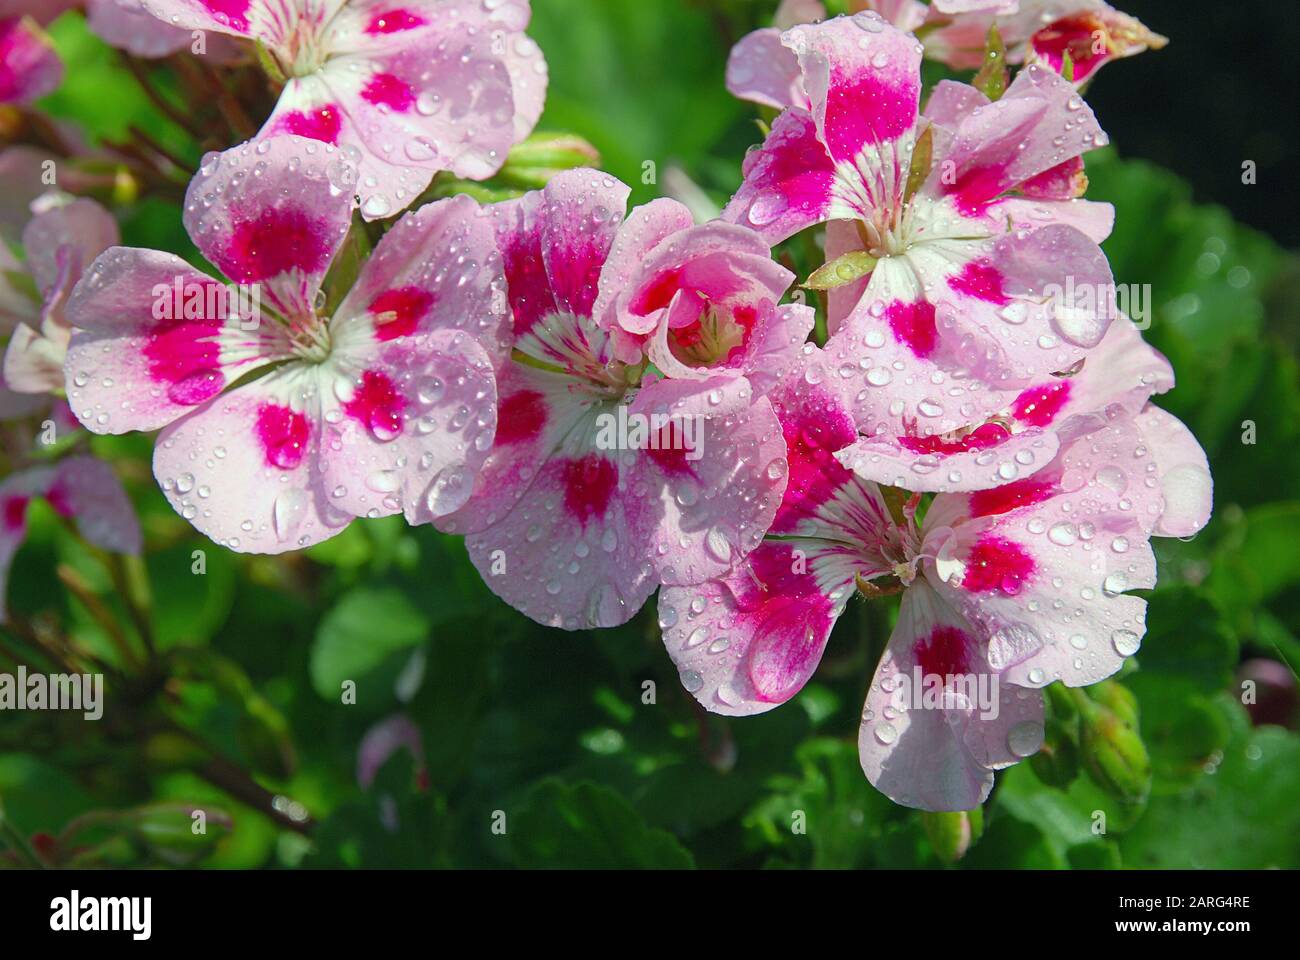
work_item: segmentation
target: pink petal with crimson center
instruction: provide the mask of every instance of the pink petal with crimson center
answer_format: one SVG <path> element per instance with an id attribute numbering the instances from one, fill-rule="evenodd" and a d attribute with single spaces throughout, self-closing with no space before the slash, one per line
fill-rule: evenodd
<path id="1" fill-rule="evenodd" d="M 692 317 L 680 316 L 679 326 L 698 318 L 705 304 L 727 314 L 739 306 L 751 307 L 763 300 L 778 301 L 794 279 L 793 274 L 772 260 L 769 245 L 754 231 L 728 223 L 715 221 L 671 235 L 646 254 L 640 269 L 632 273 L 615 302 L 616 323 L 632 334 L 648 334 L 661 324 L 664 313 L 679 292 L 701 307 Z"/>
<path id="2" fill-rule="evenodd" d="M 158 429 L 206 401 L 243 374 L 288 355 L 288 346 L 275 325 L 266 319 L 254 330 L 243 330 L 238 312 L 230 309 L 229 289 L 171 254 L 117 247 L 105 252 L 92 264 L 69 300 L 66 313 L 74 328 L 65 363 L 67 398 L 77 418 L 94 433 L 115 433 Z"/>
<path id="3" fill-rule="evenodd" d="M 403 216 L 386 232 L 363 267 L 357 280 L 335 313 L 332 334 L 347 345 L 356 340 L 374 339 L 382 342 L 436 330 L 461 331 L 475 339 L 496 365 L 504 361 L 509 351 L 509 330 L 502 264 L 489 221 L 470 197 L 460 196 L 428 204 Z"/>
<path id="4" fill-rule="evenodd" d="M 340 356 L 349 367 L 362 371 L 351 385 L 351 395 L 340 401 L 343 417 L 325 416 L 325 444 L 320 471 L 334 507 L 361 517 L 403 513 L 412 524 L 426 523 L 460 508 L 470 497 L 491 447 L 497 421 L 496 384 L 491 361 L 478 342 L 463 332 L 441 330 L 350 350 Z"/>
<path id="5" fill-rule="evenodd" d="M 832 628 L 852 587 L 851 575 L 839 585 L 837 601 L 824 594 L 813 569 L 821 562 L 822 545 L 802 543 L 767 543 L 755 550 L 733 575 L 695 587 L 666 587 L 659 596 L 659 617 L 665 645 L 677 668 L 684 686 L 708 711 L 729 716 L 746 716 L 766 712 L 796 695 L 815 671 Z"/>
<path id="6" fill-rule="evenodd" d="M 500 522 L 465 538 L 470 557 L 490 588 L 504 600 L 539 623 L 570 630 L 619 625 L 632 617 L 657 586 L 644 541 L 633 533 L 650 521 L 641 514 L 653 508 L 642 500 L 614 491 L 620 483 L 618 462 L 599 450 L 591 449 L 546 456 L 530 484 Z"/>
<path id="7" fill-rule="evenodd" d="M 774 244 L 827 218 L 832 205 L 835 180 L 835 166 L 818 135 L 812 115 L 795 107 L 784 112 L 773 122 L 770 133 L 761 148 L 747 155 L 743 167 L 744 181 L 723 212 L 722 219 L 756 229 L 768 243 Z"/>
<path id="8" fill-rule="evenodd" d="M 1052 460 L 1059 446 L 1057 436 L 1050 431 L 1032 430 L 1011 434 L 997 424 L 988 424 L 959 439 L 945 440 L 934 437 L 865 437 L 839 452 L 839 461 L 865 479 L 918 492 L 955 492 L 1001 486 L 1044 466 Z"/>
<path id="9" fill-rule="evenodd" d="M 352 514 L 335 506 L 334 490 L 327 489 L 321 470 L 321 446 L 324 420 L 320 394 L 309 388 L 315 377 L 300 364 L 290 364 L 269 375 L 219 397 L 159 433 L 154 452 L 154 474 L 172 507 L 207 537 L 235 551 L 274 554 L 306 547 L 337 535 L 353 518 Z"/>
<path id="10" fill-rule="evenodd" d="M 953 141 L 944 155 L 936 158 L 935 170 L 923 189 L 936 195 L 951 195 L 966 215 L 978 215 L 992 201 L 1008 191 L 1088 151 L 1107 144 L 1107 139 L 1089 108 L 1069 83 L 1041 66 L 1032 65 L 1019 72 L 1004 96 L 996 102 L 978 107 L 965 116 L 953 132 Z"/>
<path id="11" fill-rule="evenodd" d="M 280 136 L 245 144 L 219 154 L 209 154 L 186 192 L 185 227 L 202 253 L 233 282 L 262 284 L 264 302 L 268 302 L 288 318 L 308 317 L 313 310 L 316 293 L 350 226 L 351 193 L 339 187 L 352 168 L 340 150 L 297 136 Z"/>
<path id="12" fill-rule="evenodd" d="M 884 23 L 877 15 L 868 13 L 849 18 L 835 18 L 815 26 L 796 27 L 783 35 L 783 43 L 797 54 L 819 134 L 831 157 L 838 162 L 853 162 L 863 150 L 874 151 L 912 131 L 919 109 L 921 49 L 915 38 Z"/>
<path id="13" fill-rule="evenodd" d="M 924 525 L 928 532 L 948 527 L 957 535 L 949 552 L 961 569 L 951 569 L 927 560 L 926 573 L 939 593 L 991 639 L 988 658 L 1013 683 L 1039 687 L 1057 678 L 1072 686 L 1090 684 L 1112 674 L 1136 648 L 1144 628 L 1144 601 L 1125 592 L 1154 586 L 1155 568 L 1147 532 L 1165 507 L 1160 487 L 1145 484 L 1150 455 L 1133 425 L 1122 421 L 1069 444 L 1042 476 L 1056 479 L 1054 496 L 1029 496 L 1023 504 L 1008 504 L 1006 512 L 988 513 L 979 508 L 981 494 L 967 496 L 941 495 L 931 506 Z"/>
<path id="14" fill-rule="evenodd" d="M 140 0 L 139 5 L 142 10 L 167 24 L 187 30 L 207 30 L 239 36 L 253 36 L 272 47 L 284 41 L 298 24 L 302 14 L 296 7 L 285 8 L 268 0 Z"/>
<path id="15" fill-rule="evenodd" d="M 593 170 L 579 169 L 557 174 L 542 191 L 530 192 L 518 200 L 490 206 L 498 244 L 503 255 L 516 336 L 526 335 L 539 323 L 559 311 L 577 317 L 591 317 L 597 308 L 602 273 L 623 221 L 629 189 L 618 180 Z M 563 367 L 564 357 L 554 359 Z"/>
<path id="16" fill-rule="evenodd" d="M 1043 704 L 1041 696 L 1005 681 L 1004 674 L 984 661 L 980 630 L 940 597 L 922 578 L 906 590 L 896 626 L 868 691 L 859 736 L 859 759 L 870 783 L 897 803 L 929 811 L 972 810 L 986 799 L 993 785 L 993 770 L 1035 753 L 1043 739 Z M 926 701 L 926 685 L 939 692 Z"/>
<path id="17" fill-rule="evenodd" d="M 671 585 L 693 584 L 722 576 L 759 544 L 772 524 L 786 488 L 788 469 L 785 446 L 775 412 L 768 400 L 755 397 L 751 385 L 744 378 L 718 377 L 704 382 L 661 380 L 643 387 L 630 405 L 630 412 L 652 418 L 657 415 L 693 419 L 695 426 L 694 449 L 676 458 L 656 457 L 654 451 L 645 451 L 635 458 L 628 477 L 633 497 L 639 490 L 646 509 L 637 516 L 643 523 L 635 530 L 644 556 L 650 557 L 659 581 Z"/>
<path id="18" fill-rule="evenodd" d="M 511 361 L 498 371 L 499 421 L 496 439 L 481 475 L 479 485 L 467 504 L 453 515 L 438 520 L 439 529 L 453 533 L 473 533 L 487 529 L 509 516 L 566 437 L 590 426 L 602 403 L 579 389 L 581 381 L 575 377 Z M 552 333 L 560 341 L 577 340 L 577 326 L 575 318 L 557 315 Z M 598 349 L 588 362 L 599 367 L 610 359 Z M 574 451 L 579 458 L 583 451 Z"/>

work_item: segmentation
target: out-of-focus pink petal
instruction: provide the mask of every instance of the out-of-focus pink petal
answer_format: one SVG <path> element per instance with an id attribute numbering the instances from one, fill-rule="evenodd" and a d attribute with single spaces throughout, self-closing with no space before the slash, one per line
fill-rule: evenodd
<path id="1" fill-rule="evenodd" d="M 142 535 L 138 518 L 117 476 L 107 463 L 91 456 L 76 456 L 60 461 L 46 496 L 59 511 L 74 518 L 79 532 L 91 544 L 113 552 L 136 554 L 142 549 Z"/>
<path id="2" fill-rule="evenodd" d="M 91 31 L 110 45 L 142 58 L 162 58 L 191 47 L 192 32 L 155 17 L 144 10 L 138 0 L 85 0 L 87 25 Z"/>
<path id="3" fill-rule="evenodd" d="M 0 20 L 0 103 L 27 103 L 54 91 L 62 81 L 64 67 L 51 42 L 33 19 L 14 17 Z"/>
<path id="4" fill-rule="evenodd" d="M 29 269 L 42 293 L 48 293 L 60 280 L 63 269 L 59 257 L 70 258 L 68 264 L 74 282 L 96 257 L 110 247 L 118 244 L 120 236 L 116 222 L 108 212 L 94 200 L 79 198 L 52 207 L 36 215 L 24 229 L 22 241 Z"/>
<path id="5" fill-rule="evenodd" d="M 416 766 L 418 775 L 425 767 L 423 742 L 419 729 L 406 714 L 395 714 L 369 728 L 364 735 L 358 749 L 356 777 L 359 785 L 365 790 L 372 786 L 380 770 L 394 754 L 403 749 L 409 752 Z"/>
<path id="6" fill-rule="evenodd" d="M 65 12 L 78 6 L 82 0 L 0 0 L 0 18 L 30 16 L 42 25 L 47 25 Z"/>
<path id="7" fill-rule="evenodd" d="M 811 105 L 803 85 L 802 75 L 796 54 L 782 43 L 780 30 L 774 28 L 764 28 L 746 35 L 731 49 L 726 70 L 726 84 L 729 91 L 738 98 L 778 109 L 795 106 L 807 109 Z"/>
<path id="8" fill-rule="evenodd" d="M 2 374 L 0 374 L 0 421 L 13 420 L 33 414 L 45 407 L 49 404 L 49 397 L 39 393 L 30 393 L 13 391 L 8 386 Z"/>
<path id="9" fill-rule="evenodd" d="M 29 503 L 33 497 L 45 498 L 60 515 L 73 519 L 80 534 L 91 544 L 113 552 L 138 553 L 142 545 L 140 525 L 119 480 L 107 464 L 90 456 L 70 457 L 56 465 L 30 469 L 11 475 L 0 484 L 0 622 L 7 619 L 7 580 L 13 557 L 25 539 L 27 530 L 26 516 Z"/>
<path id="10" fill-rule="evenodd" d="M 55 475 L 52 467 L 42 467 L 23 471 L 12 475 L 0 482 L 0 622 L 7 621 L 7 581 L 13 558 L 26 538 L 27 530 L 27 511 L 30 500 L 36 496 L 44 496 Z"/>
<path id="11" fill-rule="evenodd" d="M 67 329 L 50 324 L 52 336 L 46 336 L 26 324 L 19 324 L 13 332 L 4 353 L 4 382 L 9 389 L 28 394 L 48 394 L 63 388 L 64 378 L 63 370 L 69 333 Z"/>

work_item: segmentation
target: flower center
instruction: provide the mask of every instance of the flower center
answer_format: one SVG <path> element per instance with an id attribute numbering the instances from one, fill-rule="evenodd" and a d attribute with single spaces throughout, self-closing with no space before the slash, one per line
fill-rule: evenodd
<path id="1" fill-rule="evenodd" d="M 328 321 L 313 311 L 305 317 L 288 321 L 286 325 L 290 347 L 295 357 L 309 363 L 318 364 L 325 362 L 331 354 L 332 344 Z"/>
<path id="2" fill-rule="evenodd" d="M 316 73 L 326 60 L 326 52 L 321 41 L 321 32 L 308 18 L 304 17 L 298 20 L 293 29 L 286 38 L 281 52 L 278 58 L 286 75 L 290 77 L 299 78 Z"/>
<path id="3" fill-rule="evenodd" d="M 668 330 L 668 342 L 674 356 L 689 366 L 708 367 L 726 361 L 733 351 L 743 347 L 756 318 L 755 308 L 744 305 L 730 311 L 708 306 L 694 323 Z"/>

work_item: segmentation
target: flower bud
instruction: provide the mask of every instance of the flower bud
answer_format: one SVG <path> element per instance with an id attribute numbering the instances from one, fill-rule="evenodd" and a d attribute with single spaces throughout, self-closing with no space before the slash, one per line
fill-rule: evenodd
<path id="1" fill-rule="evenodd" d="M 982 809 L 978 807 L 970 811 L 948 812 L 921 812 L 921 821 L 927 836 L 937 856 L 945 863 L 951 864 L 961 859 L 982 833 L 983 825 Z"/>
<path id="2" fill-rule="evenodd" d="M 1075 779 L 1078 773 L 1078 750 L 1068 727 L 1054 715 L 1046 724 L 1044 742 L 1039 751 L 1030 758 L 1030 766 L 1040 781 L 1050 786 L 1064 788 Z"/>
<path id="3" fill-rule="evenodd" d="M 1081 696 L 1078 700 L 1080 711 L 1080 752 L 1082 764 L 1094 782 L 1106 792 L 1124 803 L 1137 804 L 1145 802 L 1151 787 L 1151 767 L 1148 753 L 1138 732 L 1111 708 Z"/>
<path id="4" fill-rule="evenodd" d="M 497 175 L 503 184 L 524 189 L 541 189 L 557 173 L 564 170 L 587 166 L 596 167 L 600 165 L 600 154 L 587 140 L 571 134 L 536 133 L 510 150 L 505 164 Z"/>

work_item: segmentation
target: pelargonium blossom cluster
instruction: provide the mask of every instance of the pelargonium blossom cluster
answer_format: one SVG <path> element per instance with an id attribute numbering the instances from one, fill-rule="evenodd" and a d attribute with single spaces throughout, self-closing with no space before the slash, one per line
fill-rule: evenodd
<path id="1" fill-rule="evenodd" d="M 1079 87 L 1103 62 L 1163 42 L 1131 19 L 1094 0 L 872 0 L 828 21 L 818 3 L 785 0 L 776 27 L 742 39 L 727 70 L 732 92 L 778 110 L 721 218 L 701 224 L 675 199 L 629 208 L 630 187 L 598 169 L 569 169 L 517 198 L 484 204 L 464 194 L 423 203 L 432 176 L 490 178 L 541 116 L 547 73 L 520 0 L 117 0 L 97 18 L 151 16 L 171 31 L 209 30 L 254 43 L 278 87 L 278 101 L 253 140 L 208 155 L 185 191 L 183 224 L 211 272 L 163 251 L 121 247 L 112 215 L 90 199 L 42 195 L 0 292 L 11 331 L 1 386 L 8 416 L 62 393 L 80 426 L 94 434 L 158 431 L 152 469 L 169 503 L 200 532 L 233 551 L 269 554 L 311 547 L 361 519 L 394 515 L 464 537 L 470 559 L 497 596 L 539 623 L 573 631 L 625 624 L 655 596 L 664 643 L 685 688 L 707 711 L 737 717 L 769 711 L 795 696 L 814 674 L 835 624 L 854 597 L 901 596 L 898 619 L 865 697 L 858 748 L 867 779 L 896 802 L 928 810 L 970 810 L 987 798 L 995 771 L 1035 753 L 1044 740 L 1044 685 L 1087 686 L 1114 674 L 1141 645 L 1146 602 L 1129 591 L 1155 585 L 1154 536 L 1190 537 L 1209 520 L 1212 478 L 1196 438 L 1151 400 L 1174 387 L 1173 370 L 1104 294 L 1078 303 L 1065 292 L 1114 290 L 1103 250 L 1115 211 L 1085 198 L 1084 155 L 1107 140 Z M 140 549 L 120 489 L 97 502 L 83 491 L 105 464 L 83 458 L 6 481 L 0 559 L 12 556 L 33 494 L 91 525 L 109 549 Z M 1003 92 L 949 80 L 923 91 L 922 58 L 975 67 L 993 24 L 1022 68 Z M 773 255 L 773 247 L 809 229 L 824 235 L 826 266 L 801 279 Z M 797 283 L 827 291 L 824 336 Z M 355 251 L 369 221 L 384 221 L 381 237 L 360 261 Z M 48 82 L 29 70 L 14 91 Z"/>

